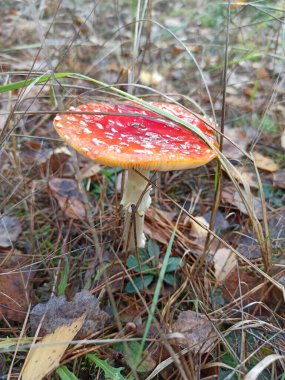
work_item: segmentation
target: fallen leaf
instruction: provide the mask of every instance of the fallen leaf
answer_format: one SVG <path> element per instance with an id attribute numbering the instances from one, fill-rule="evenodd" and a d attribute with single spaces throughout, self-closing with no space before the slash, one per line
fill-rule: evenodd
<path id="1" fill-rule="evenodd" d="M 77 181 L 70 179 L 54 178 L 49 181 L 49 188 L 52 194 L 58 202 L 61 208 L 68 217 L 74 219 L 84 219 L 86 215 L 86 211 L 83 202 L 83 195 L 79 192 L 78 187 Z"/>
<path id="2" fill-rule="evenodd" d="M 55 149 L 43 148 L 41 144 L 38 143 L 33 140 L 26 140 L 21 144 L 20 151 L 20 158 L 22 163 L 27 166 L 31 169 L 32 167 L 40 169 L 42 173 L 54 173 L 58 171 L 63 165 L 71 155 L 70 151 L 64 146 L 59 147 Z"/>
<path id="3" fill-rule="evenodd" d="M 41 322 L 41 327 L 39 333 L 42 336 L 50 333 L 56 330 L 60 326 L 70 324 L 73 319 L 76 318 L 84 313 L 86 316 L 84 324 L 77 333 L 76 338 L 83 339 L 102 328 L 109 317 L 108 314 L 100 309 L 98 301 L 96 297 L 92 295 L 89 291 L 83 290 L 75 295 L 73 300 L 69 302 L 67 301 L 65 296 L 55 297 L 51 298 L 48 302 L 39 304 L 34 307 L 30 314 L 30 323 L 32 331 L 34 335 Z"/>
<path id="4" fill-rule="evenodd" d="M 30 303 L 31 287 L 30 281 L 33 276 L 33 272 L 26 266 L 27 262 L 27 256 L 18 251 L 14 250 L 10 252 L 0 253 L 1 262 L 0 287 L 0 319 L 4 317 L 8 320 L 12 320 L 18 322 L 24 321 Z M 21 268 L 25 265 L 25 269 Z"/>
<path id="5" fill-rule="evenodd" d="M 55 331 L 45 336 L 42 340 L 31 347 L 23 367 L 22 380 L 40 380 L 57 368 L 59 366 L 60 360 L 69 345 L 83 325 L 85 320 L 86 315 L 84 314 L 78 318 L 73 320 L 71 324 L 58 326 Z"/>
<path id="6" fill-rule="evenodd" d="M 276 186 L 280 188 L 285 189 L 285 169 L 281 169 L 273 174 L 273 182 L 274 186 Z"/>
<path id="7" fill-rule="evenodd" d="M 204 225 L 207 228 L 209 228 L 209 224 L 203 216 L 196 216 L 195 218 L 190 220 L 191 226 L 191 236 L 196 237 L 194 238 L 202 239 L 206 238 L 208 233 L 207 229 L 203 228 Z"/>
<path id="8" fill-rule="evenodd" d="M 245 305 L 252 302 L 256 302 L 256 299 L 261 299 L 265 303 L 269 296 L 268 293 L 266 299 L 264 296 L 266 293 L 262 287 L 258 288 L 263 284 L 265 284 L 264 279 L 256 276 L 254 272 L 248 271 L 244 268 L 243 268 L 238 271 L 233 271 L 226 279 L 221 285 L 222 293 L 226 303 L 230 303 L 237 298 L 242 297 Z M 253 289 L 257 288 L 257 290 Z"/>
<path id="9" fill-rule="evenodd" d="M 237 127 L 236 128 L 232 128 L 226 125 L 224 133 L 227 138 L 224 139 L 223 146 L 223 152 L 225 156 L 232 160 L 238 160 L 243 157 L 244 153 L 243 152 L 252 139 L 255 133 L 255 131 L 250 127 L 245 129 Z M 234 143 L 240 148 L 237 148 L 232 144 Z"/>
<path id="10" fill-rule="evenodd" d="M 250 260 L 260 258 L 261 254 L 260 247 L 255 236 L 251 231 L 247 231 L 247 233 L 241 235 L 238 241 L 238 244 L 237 249 L 239 253 Z"/>
<path id="11" fill-rule="evenodd" d="M 202 226 L 206 226 L 204 227 L 209 228 L 209 224 L 203 216 L 197 216 L 195 217 L 196 223 L 193 219 L 186 216 L 185 220 L 184 221 L 184 226 L 189 225 L 191 229 L 190 232 L 191 237 L 194 238 L 195 243 L 199 245 L 203 246 L 207 237 L 208 233 L 206 228 L 205 230 Z"/>
<path id="12" fill-rule="evenodd" d="M 217 335 L 213 325 L 207 317 L 199 313 L 188 310 L 180 313 L 177 319 L 172 328 L 173 332 L 177 332 L 182 334 L 181 337 L 175 338 L 175 342 L 185 347 L 189 347 L 193 352 L 198 353 L 203 353 L 210 352 L 213 348 L 217 339 Z"/>
<path id="13" fill-rule="evenodd" d="M 257 168 L 267 171 L 272 173 L 277 171 L 279 168 L 277 164 L 272 158 L 265 156 L 258 152 L 254 152 L 253 154 Z"/>
<path id="14" fill-rule="evenodd" d="M 92 163 L 85 168 L 81 170 L 81 173 L 80 178 L 83 179 L 90 178 L 92 177 L 101 171 L 102 168 L 103 167 L 97 164 L 92 162 Z"/>
<path id="15" fill-rule="evenodd" d="M 221 248 L 216 251 L 213 258 L 214 262 L 215 276 L 217 280 L 221 282 L 224 281 L 237 266 L 237 261 L 236 256 L 234 252 L 227 248 Z"/>
<path id="16" fill-rule="evenodd" d="M 233 186 L 230 186 L 223 189 L 222 194 L 222 201 L 230 204 L 238 208 L 238 210 L 244 214 L 248 215 L 247 209 L 246 208 L 242 200 L 240 195 L 237 191 Z M 251 194 L 250 197 L 249 202 L 249 206 L 255 213 L 257 218 L 261 220 L 262 218 L 263 220 L 262 204 L 260 199 L 256 197 Z M 240 189 L 243 195 L 247 201 L 248 197 L 244 190 Z"/>
<path id="17" fill-rule="evenodd" d="M 231 171 L 231 173 L 236 180 L 242 184 L 243 182 L 243 181 L 249 185 L 251 187 L 257 189 L 259 189 L 259 186 L 257 177 L 256 173 L 248 171 L 247 169 L 241 166 L 236 166 L 236 170 L 239 172 L 240 176 L 235 172 L 237 171 Z"/>
<path id="18" fill-rule="evenodd" d="M 150 71 L 152 72 L 142 70 L 140 74 L 140 80 L 143 85 L 150 86 L 155 86 L 159 84 L 164 78 L 163 77 L 159 72 L 155 71 Z"/>
<path id="19" fill-rule="evenodd" d="M 230 226 L 230 224 L 225 215 L 219 210 L 218 210 L 215 216 L 214 225 L 214 231 L 219 235 L 226 231 Z M 210 223 L 211 215 L 212 215 L 212 211 L 210 211 L 203 215 L 208 224 Z"/>
<path id="20" fill-rule="evenodd" d="M 18 239 L 19 235 L 22 233 L 22 229 L 21 224 L 17 218 L 8 216 L 3 216 L 1 217 L 0 218 L 0 247 L 5 248 L 12 247 L 14 242 Z"/>
<path id="21" fill-rule="evenodd" d="M 47 172 L 49 173 L 53 173 L 58 172 L 58 171 L 63 165 L 71 156 L 70 152 L 64 145 L 53 150 L 51 149 L 46 149 L 40 152 L 37 157 L 37 163 L 42 171 L 45 173 Z"/>

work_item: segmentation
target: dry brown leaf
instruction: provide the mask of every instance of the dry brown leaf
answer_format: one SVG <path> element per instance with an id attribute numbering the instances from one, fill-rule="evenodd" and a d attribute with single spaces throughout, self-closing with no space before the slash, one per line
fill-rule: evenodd
<path id="1" fill-rule="evenodd" d="M 83 202 L 83 195 L 79 192 L 77 182 L 72 179 L 68 179 L 54 178 L 49 181 L 49 187 L 51 191 L 53 196 L 55 197 L 59 204 L 61 208 L 68 217 L 74 219 L 84 219 L 86 215 L 86 211 Z"/>
<path id="2" fill-rule="evenodd" d="M 203 353 L 210 352 L 215 344 L 217 336 L 216 332 L 212 324 L 207 317 L 199 313 L 188 310 L 180 313 L 177 319 L 172 328 L 173 332 L 178 332 L 184 335 L 175 339 L 175 343 L 176 343 L 185 347 L 189 347 L 193 352 L 199 353 Z"/>
<path id="3" fill-rule="evenodd" d="M 270 172 L 276 172 L 279 168 L 277 164 L 272 158 L 268 157 L 265 156 L 258 152 L 254 152 L 253 154 L 256 164 L 257 168 Z"/>
<path id="4" fill-rule="evenodd" d="M 38 154 L 37 160 L 37 164 L 39 165 L 41 170 L 44 172 L 53 173 L 57 172 L 70 157 L 71 155 L 70 151 L 64 145 L 53 150 L 51 149 L 46 149 L 42 151 Z"/>
<path id="5" fill-rule="evenodd" d="M 91 178 L 92 177 L 101 171 L 102 168 L 103 167 L 97 164 L 92 162 L 92 163 L 85 168 L 81 170 L 81 179 Z"/>
<path id="6" fill-rule="evenodd" d="M 233 128 L 226 126 L 225 127 L 225 133 L 224 131 L 225 136 L 231 140 L 230 142 L 228 139 L 224 139 L 223 148 L 223 152 L 225 156 L 232 160 L 235 159 L 235 160 L 239 160 L 244 155 L 242 151 L 246 149 L 247 145 L 249 144 L 253 137 L 255 133 L 253 129 L 251 128 L 244 129 L 242 128 Z M 236 148 L 232 143 L 232 142 L 236 144 L 240 149 Z"/>
<path id="7" fill-rule="evenodd" d="M 222 201 L 230 204 L 238 208 L 238 210 L 244 214 L 248 215 L 247 209 L 246 208 L 242 200 L 240 195 L 237 191 L 233 186 L 227 186 L 222 192 Z M 257 218 L 261 220 L 262 218 L 263 220 L 262 204 L 260 199 L 256 197 L 251 194 L 251 199 L 250 200 L 251 204 L 250 206 L 255 213 Z M 246 191 L 241 190 L 246 200 L 248 198 L 246 193 L 244 192 Z"/>
<path id="8" fill-rule="evenodd" d="M 251 187 L 257 189 L 259 189 L 259 186 L 256 173 L 251 172 L 247 171 L 247 169 L 241 166 L 237 166 L 236 169 L 239 172 L 240 176 L 235 172 L 237 171 L 232 171 L 231 173 L 236 180 L 242 184 L 243 183 L 242 180 L 246 183 Z M 239 177 L 241 176 L 242 178 Z"/>
<path id="9" fill-rule="evenodd" d="M 214 261 L 215 276 L 217 280 L 218 281 L 224 281 L 236 267 L 237 265 L 237 261 L 236 256 L 234 252 L 227 248 L 221 248 L 216 251 L 216 252 L 214 256 Z"/>
<path id="10" fill-rule="evenodd" d="M 33 276 L 33 272 L 30 272 L 30 268 L 26 266 L 25 269 L 20 269 L 27 264 L 27 257 L 20 252 L 15 250 L 11 252 L 0 253 L 1 261 L 0 290 L 0 319 L 4 317 L 9 320 L 20 322 L 24 321 L 30 302 L 31 285 L 30 281 Z"/>
<path id="11" fill-rule="evenodd" d="M 273 182 L 274 186 L 276 186 L 280 188 L 285 189 L 285 169 L 283 169 L 278 171 L 273 174 Z"/>
<path id="12" fill-rule="evenodd" d="M 59 147 L 55 149 L 43 148 L 42 145 L 33 140 L 26 140 L 21 144 L 20 151 L 20 159 L 23 164 L 29 167 L 29 169 L 34 168 L 40 169 L 42 173 L 53 173 L 57 172 L 61 168 L 71 155 L 70 151 L 64 146 Z"/>
<path id="13" fill-rule="evenodd" d="M 41 323 L 39 334 L 41 336 L 51 333 L 61 325 L 69 325 L 73 319 L 78 317 L 84 313 L 86 316 L 84 323 L 77 335 L 76 338 L 83 339 L 102 328 L 109 317 L 108 314 L 101 310 L 97 298 L 88 291 L 84 290 L 75 295 L 72 301 L 68 302 L 65 296 L 53 297 L 46 303 L 39 304 L 34 307 L 30 314 L 30 323 L 32 331 L 34 335 L 38 327 Z"/>
<path id="14" fill-rule="evenodd" d="M 69 345 L 83 325 L 85 318 L 85 314 L 84 314 L 73 321 L 71 324 L 59 326 L 54 332 L 47 335 L 38 343 L 32 346 L 25 361 L 22 376 L 22 380 L 40 380 L 57 368 L 59 366 L 60 360 Z"/>
<path id="15" fill-rule="evenodd" d="M 14 243 L 22 232 L 22 228 L 21 224 L 17 218 L 8 216 L 3 216 L 1 217 L 0 218 L 0 247 L 5 248 L 12 247 Z"/>

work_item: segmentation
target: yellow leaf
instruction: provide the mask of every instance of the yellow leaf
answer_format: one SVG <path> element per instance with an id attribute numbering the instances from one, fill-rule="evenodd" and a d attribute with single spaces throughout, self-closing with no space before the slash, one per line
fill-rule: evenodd
<path id="1" fill-rule="evenodd" d="M 154 85 L 155 86 L 159 84 L 163 79 L 162 75 L 158 72 L 156 71 L 151 72 L 145 71 L 141 71 L 140 76 L 140 80 L 143 85 L 150 86 Z"/>
<path id="2" fill-rule="evenodd" d="M 276 172 L 279 168 L 277 164 L 274 160 L 269 157 L 264 156 L 261 154 L 257 152 L 253 153 L 256 164 L 256 166 L 260 169 L 270 172 Z"/>
<path id="3" fill-rule="evenodd" d="M 221 248 L 216 251 L 216 252 L 214 256 L 214 260 L 215 276 L 218 281 L 224 281 L 234 269 L 237 265 L 237 260 L 235 255 L 234 252 L 227 248 Z"/>
<path id="4" fill-rule="evenodd" d="M 86 315 L 84 315 L 76 319 L 72 324 L 60 326 L 52 333 L 47 335 L 38 343 L 32 346 L 26 359 L 23 369 L 22 380 L 40 380 L 59 366 L 60 360 L 68 346 L 82 326 L 84 322 Z"/>

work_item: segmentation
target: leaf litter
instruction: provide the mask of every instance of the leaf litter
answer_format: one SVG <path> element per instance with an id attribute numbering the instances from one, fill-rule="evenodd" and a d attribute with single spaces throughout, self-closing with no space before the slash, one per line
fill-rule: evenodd
<path id="1" fill-rule="evenodd" d="M 31 270 L 31 267 L 29 266 L 30 258 L 23 254 L 17 250 L 10 250 L 12 251 L 0 252 L 1 263 L 0 284 L 0 319 L 6 319 L 18 322 L 22 322 L 24 321 L 32 299 L 32 284 L 31 282 L 34 276 L 35 272 Z"/>
<path id="2" fill-rule="evenodd" d="M 179 333 L 182 334 L 174 339 L 175 343 L 180 345 L 184 347 L 189 347 L 192 352 L 199 353 L 206 353 L 211 351 L 215 345 L 218 337 L 214 327 L 211 321 L 204 315 L 200 313 L 190 310 L 180 312 L 177 319 L 174 323 L 171 330 L 175 333 Z"/>
<path id="3" fill-rule="evenodd" d="M 33 334 L 35 334 L 40 326 L 39 332 L 40 337 L 51 333 L 61 326 L 68 325 L 76 318 L 80 318 L 83 314 L 85 315 L 84 322 L 76 334 L 76 339 L 83 339 L 95 333 L 106 325 L 110 317 L 107 313 L 100 309 L 98 299 L 86 290 L 80 292 L 75 294 L 74 298 L 70 301 L 67 300 L 65 296 L 53 297 L 46 303 L 37 304 L 32 310 L 30 314 L 30 324 Z"/>
<path id="4" fill-rule="evenodd" d="M 0 247 L 4 248 L 8 248 L 13 246 L 13 243 L 15 243 L 22 232 L 22 227 L 20 222 L 17 218 L 3 215 L 5 216 L 0 216 Z"/>

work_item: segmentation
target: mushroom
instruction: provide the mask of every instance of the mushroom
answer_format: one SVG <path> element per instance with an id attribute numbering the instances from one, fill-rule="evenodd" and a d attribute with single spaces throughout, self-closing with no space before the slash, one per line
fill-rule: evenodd
<path id="1" fill-rule="evenodd" d="M 163 171 L 176 170 L 194 168 L 206 164 L 218 154 L 212 149 L 199 137 L 184 126 L 175 123 L 146 108 L 141 107 L 131 102 L 109 103 L 97 102 L 70 108 L 71 113 L 58 115 L 54 118 L 54 126 L 60 137 L 75 149 L 84 155 L 100 164 L 129 170 L 121 203 L 125 212 L 125 222 L 123 238 L 125 243 L 129 242 L 129 249 L 145 247 L 145 237 L 143 232 L 144 216 L 151 203 L 150 193 L 151 187 L 148 180 L 150 170 Z M 202 117 L 197 117 L 181 106 L 175 104 L 158 102 L 150 102 L 150 104 L 177 117 L 200 129 L 213 146 L 218 147 L 214 131 Z"/>

